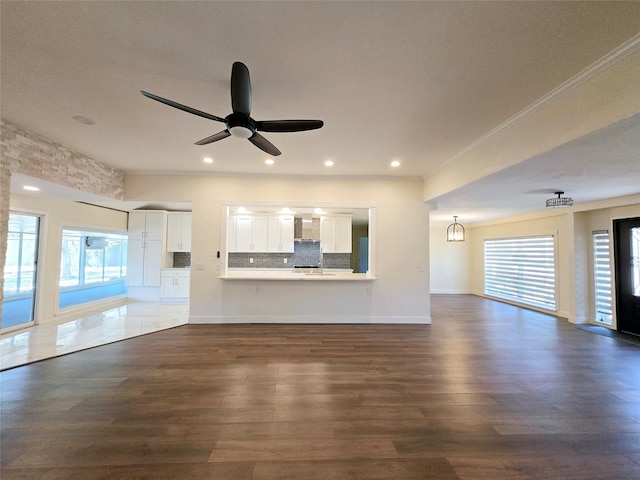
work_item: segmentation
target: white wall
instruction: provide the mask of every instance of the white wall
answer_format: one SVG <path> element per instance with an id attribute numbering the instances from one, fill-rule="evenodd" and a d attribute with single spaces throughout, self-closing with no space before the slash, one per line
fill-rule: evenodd
<path id="1" fill-rule="evenodd" d="M 484 277 L 483 252 L 485 239 L 543 235 L 552 234 L 556 236 L 557 254 L 557 315 L 575 323 L 593 322 L 594 313 L 593 309 L 594 299 L 593 289 L 591 285 L 593 281 L 591 231 L 596 230 L 612 230 L 612 219 L 636 217 L 640 217 L 640 194 L 576 207 L 567 210 L 561 209 L 525 216 L 501 219 L 491 223 L 468 228 L 471 252 L 471 292 L 482 297 L 484 290 Z"/>
<path id="2" fill-rule="evenodd" d="M 41 222 L 40 252 L 37 285 L 40 293 L 36 311 L 39 323 L 44 323 L 61 317 L 58 308 L 58 288 L 60 271 L 62 230 L 67 227 L 79 227 L 98 231 L 127 233 L 127 213 L 88 205 L 75 202 L 47 199 L 40 199 L 35 197 L 12 194 L 10 198 L 10 210 L 18 212 L 31 213 L 43 215 Z"/>
<path id="3" fill-rule="evenodd" d="M 164 201 L 191 201 L 193 218 L 190 322 L 197 322 L 407 322 L 430 323 L 429 280 L 429 211 L 422 199 L 422 181 L 253 178 L 233 177 L 145 176 L 131 175 L 126 177 L 127 200 Z M 226 202 L 246 202 L 278 202 L 283 206 L 303 202 L 327 202 L 349 204 L 375 203 L 376 207 L 376 224 L 369 236 L 374 237 L 377 252 L 376 263 L 378 280 L 371 282 L 321 282 L 238 280 L 219 280 L 217 252 L 223 250 L 221 203 Z M 193 268 L 198 263 L 204 263 L 204 271 Z"/>
<path id="4" fill-rule="evenodd" d="M 446 237 L 447 226 L 431 226 L 429 235 L 430 255 L 430 286 L 432 294 L 468 294 L 472 292 L 470 269 L 472 263 L 470 241 L 471 229 L 465 228 L 466 242 L 447 242 Z"/>
<path id="5" fill-rule="evenodd" d="M 546 217 L 522 220 L 504 219 L 498 224 L 489 225 L 473 228 L 471 243 L 473 257 L 480 260 L 475 263 L 472 272 L 472 289 L 474 294 L 483 295 L 484 289 L 484 240 L 489 239 L 530 236 L 549 235 L 555 235 L 558 254 L 556 267 L 557 275 L 557 296 L 556 301 L 557 315 L 568 319 L 573 308 L 572 304 L 574 295 L 572 286 L 574 246 L 570 226 L 572 221 L 570 212 L 563 213 L 559 210 L 554 210 L 554 214 Z"/>
<path id="6" fill-rule="evenodd" d="M 584 260 L 588 266 L 587 270 L 588 294 L 587 302 L 584 308 L 586 312 L 587 321 L 593 322 L 595 318 L 595 302 L 593 270 L 593 245 L 591 239 L 592 232 L 595 231 L 607 230 L 613 242 L 613 221 L 619 219 L 640 217 L 640 204 L 635 204 L 616 207 L 597 209 L 582 213 L 584 220 L 584 234 L 589 240 L 586 254 Z M 613 320 L 611 328 L 617 329 L 617 319 L 615 303 L 615 296 L 613 296 Z M 612 278 L 613 287 L 615 292 L 615 278 Z M 613 257 L 610 269 L 614 270 Z M 613 252 L 613 243 L 610 250 Z"/>

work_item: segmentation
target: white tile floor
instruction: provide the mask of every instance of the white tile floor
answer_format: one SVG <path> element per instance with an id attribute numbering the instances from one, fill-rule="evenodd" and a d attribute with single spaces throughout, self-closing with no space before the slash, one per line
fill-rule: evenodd
<path id="1" fill-rule="evenodd" d="M 0 369 L 6 369 L 80 350 L 181 325 L 188 324 L 189 303 L 163 303 L 135 302 L 63 323 L 48 323 L 5 334 L 0 337 Z"/>

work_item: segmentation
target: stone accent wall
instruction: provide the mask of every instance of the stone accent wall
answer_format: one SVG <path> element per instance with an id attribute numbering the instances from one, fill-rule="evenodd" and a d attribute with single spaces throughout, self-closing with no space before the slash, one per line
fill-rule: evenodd
<path id="1" fill-rule="evenodd" d="M 124 171 L 116 169 L 83 154 L 76 152 L 65 146 L 39 135 L 22 129 L 2 120 L 1 124 L 0 149 L 0 156 L 3 160 L 8 162 L 10 171 L 42 179 L 83 191 L 118 200 L 124 200 Z"/>
<path id="2" fill-rule="evenodd" d="M 6 260 L 6 245 L 10 204 L 10 190 L 12 173 L 18 173 L 45 180 L 86 192 L 117 200 L 124 200 L 124 171 L 118 170 L 92 158 L 74 151 L 67 147 L 42 136 L 20 128 L 4 120 L 0 120 L 0 272 L 3 272 Z M 3 274 L 0 278 L 0 305 L 3 299 Z"/>

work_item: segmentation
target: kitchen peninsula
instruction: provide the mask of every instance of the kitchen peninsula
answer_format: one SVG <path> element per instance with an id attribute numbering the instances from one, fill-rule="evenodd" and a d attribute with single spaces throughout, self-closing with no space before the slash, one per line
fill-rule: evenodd
<path id="1" fill-rule="evenodd" d="M 367 273 L 326 271 L 314 273 L 301 273 L 289 270 L 285 271 L 281 269 L 265 270 L 252 270 L 242 269 L 240 270 L 228 270 L 226 275 L 218 277 L 224 280 L 265 280 L 288 281 L 373 281 L 378 278 Z"/>

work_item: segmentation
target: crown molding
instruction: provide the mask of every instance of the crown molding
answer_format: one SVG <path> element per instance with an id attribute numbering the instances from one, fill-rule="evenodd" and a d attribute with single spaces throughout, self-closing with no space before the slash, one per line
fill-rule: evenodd
<path id="1" fill-rule="evenodd" d="M 441 165 L 439 170 L 443 169 L 503 130 L 518 122 L 523 118 L 554 102 L 572 90 L 578 87 L 599 74 L 605 71 L 620 61 L 640 48 L 640 33 L 639 33 L 586 68 L 537 100 L 519 112 L 477 139 Z"/>

